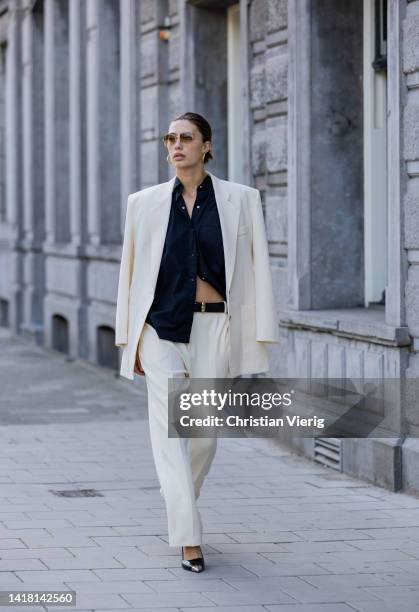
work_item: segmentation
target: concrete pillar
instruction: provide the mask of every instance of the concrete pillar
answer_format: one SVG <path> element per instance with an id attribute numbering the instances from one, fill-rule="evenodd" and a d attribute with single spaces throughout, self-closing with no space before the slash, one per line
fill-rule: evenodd
<path id="1" fill-rule="evenodd" d="M 33 7 L 31 2 L 25 0 L 22 27 L 22 120 L 23 192 L 22 247 L 23 251 L 21 284 L 23 296 L 23 321 L 19 329 L 41 341 L 43 328 L 43 301 L 45 282 L 44 270 L 45 266 L 42 244 L 44 239 L 44 171 L 43 156 L 44 152 L 43 93 L 43 2 L 39 2 Z"/>
<path id="2" fill-rule="evenodd" d="M 88 240 L 94 251 L 100 244 L 118 244 L 120 240 L 120 215 L 119 208 L 121 183 L 120 176 L 120 54 L 119 36 L 120 32 L 119 0 L 88 0 L 86 5 L 87 11 L 87 118 L 88 214 Z"/>
<path id="3" fill-rule="evenodd" d="M 7 42 L 2 38 L 0 42 L 0 122 L 0 223 L 6 222 L 7 214 L 5 192 L 5 183 L 6 179 L 5 172 L 6 143 L 5 138 L 5 88 L 7 53 Z"/>
<path id="4" fill-rule="evenodd" d="M 71 241 L 76 251 L 85 241 L 86 225 L 85 221 L 86 211 L 86 141 L 85 137 L 86 121 L 85 104 L 86 100 L 85 83 L 85 66 L 86 54 L 85 47 L 86 43 L 85 34 L 85 3 L 81 0 L 73 0 L 69 5 L 69 160 L 70 182 L 69 188 L 70 208 L 70 229 Z"/>
<path id="5" fill-rule="evenodd" d="M 9 0 L 8 7 L 8 18 L 6 79 L 6 147 L 7 151 L 6 162 L 6 198 L 7 220 L 12 227 L 16 238 L 19 234 L 20 211 L 19 206 L 21 199 L 19 173 L 21 165 L 20 116 L 21 86 L 19 69 L 21 61 L 21 19 L 20 0 Z"/>
<path id="6" fill-rule="evenodd" d="M 71 254 L 75 256 L 73 274 L 76 285 L 76 295 L 73 296 L 76 313 L 69 317 L 71 322 L 70 329 L 72 333 L 69 342 L 72 347 L 72 352 L 82 358 L 86 358 L 88 354 L 87 281 L 87 261 L 83 256 L 87 238 L 87 188 L 86 165 L 87 161 L 86 120 L 86 6 L 84 0 L 73 0 L 69 5 L 69 155 L 70 177 L 69 191 L 70 209 L 70 226 Z M 54 345 L 54 322 L 51 335 Z"/>
<path id="7" fill-rule="evenodd" d="M 22 71 L 23 123 L 24 224 L 24 235 L 29 249 L 33 239 L 37 242 L 36 246 L 39 247 L 44 237 L 44 119 L 43 115 L 44 101 L 43 81 L 44 77 L 43 62 L 43 22 L 44 18 L 42 2 L 39 2 L 33 11 L 29 6 L 25 9 L 22 30 Z"/>
<path id="8" fill-rule="evenodd" d="M 98 36 L 98 13 L 99 9 L 98 0 L 87 0 L 86 7 L 86 25 L 87 41 L 86 56 L 87 86 L 86 92 L 87 100 L 87 195 L 87 217 L 88 239 L 89 245 L 96 246 L 100 245 L 100 219 L 98 207 L 99 203 L 99 184 L 98 171 L 99 161 L 98 138 L 99 129 L 98 118 L 98 65 L 99 59 Z"/>
<path id="9" fill-rule="evenodd" d="M 309 246 L 310 238 L 311 187 L 310 182 L 311 149 L 309 145 L 311 129 L 310 97 L 311 93 L 310 78 L 310 0 L 301 0 L 301 2 L 288 4 L 289 52 L 288 83 L 288 186 L 288 212 L 288 301 L 291 308 L 297 310 L 309 309 L 311 302 L 311 259 Z"/>
<path id="10" fill-rule="evenodd" d="M 11 234 L 11 275 L 10 302 L 8 312 L 9 325 L 13 332 L 17 334 L 22 316 L 20 251 L 16 249 L 21 233 L 22 200 L 21 185 L 21 175 L 20 170 L 22 163 L 22 155 L 20 126 L 21 100 L 20 66 L 21 62 L 21 13 L 20 0 L 9 0 L 8 7 L 8 29 L 7 38 L 8 42 L 6 74 L 6 220 L 10 224 Z"/>
<path id="11" fill-rule="evenodd" d="M 408 265 L 403 237 L 403 213 L 402 209 L 403 197 L 408 181 L 408 177 L 404 171 L 404 164 L 399 161 L 403 158 L 403 132 L 404 108 L 408 104 L 405 79 L 403 72 L 403 26 L 406 10 L 406 3 L 395 0 L 388 0 L 388 64 L 387 71 L 388 81 L 387 85 L 388 99 L 387 126 L 388 134 L 387 138 L 388 198 L 388 225 L 391 230 L 388 234 L 388 281 L 386 289 L 386 324 L 394 326 L 406 325 L 406 308 L 405 293 Z M 411 134 L 410 129 L 406 133 Z M 412 227 L 408 223 L 407 228 Z"/>
<path id="12" fill-rule="evenodd" d="M 138 152 L 139 130 L 139 110 L 137 101 L 139 101 L 139 88 L 137 47 L 139 43 L 138 32 L 139 3 L 134 0 L 120 0 L 120 15 L 121 67 L 120 80 L 121 86 L 120 101 L 121 147 L 120 161 L 121 167 L 121 228 L 125 215 L 125 207 L 128 194 L 139 189 L 140 180 Z"/>
<path id="13" fill-rule="evenodd" d="M 69 146 L 69 106 L 68 101 L 69 93 L 68 86 L 69 82 L 68 43 L 68 9 L 69 3 L 58 0 L 45 0 L 45 136 L 45 172 L 47 239 L 48 244 L 69 242 L 70 238 L 69 191 Z"/>
<path id="14" fill-rule="evenodd" d="M 34 134 L 33 115 L 35 110 L 33 103 L 33 82 L 35 55 L 33 52 L 39 41 L 37 35 L 34 31 L 33 15 L 28 5 L 26 7 L 23 15 L 22 28 L 22 123 L 23 183 L 24 187 L 23 192 L 23 209 L 22 228 L 25 239 L 29 242 L 33 239 L 33 229 L 32 225 L 33 217 L 33 195 L 34 189 L 33 182 L 34 178 L 33 167 L 33 144 Z"/>

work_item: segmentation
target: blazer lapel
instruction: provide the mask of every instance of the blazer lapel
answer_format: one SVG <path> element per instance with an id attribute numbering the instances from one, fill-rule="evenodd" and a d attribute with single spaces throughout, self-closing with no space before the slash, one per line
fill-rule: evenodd
<path id="1" fill-rule="evenodd" d="M 156 195 L 154 201 L 151 205 L 149 212 L 149 228 L 152 236 L 151 247 L 151 268 L 149 272 L 150 284 L 154 293 L 158 275 L 170 214 L 172 193 L 176 176 L 167 182 L 162 184 L 160 189 Z"/>
<path id="2" fill-rule="evenodd" d="M 227 181 L 223 181 L 208 171 L 213 183 L 215 196 L 219 215 L 222 233 L 225 263 L 227 300 L 231 284 L 235 262 L 237 234 L 240 214 L 240 202 L 239 198 L 231 189 Z"/>
<path id="3" fill-rule="evenodd" d="M 223 241 L 226 277 L 226 290 L 228 295 L 231 284 L 235 262 L 237 234 L 240 212 L 240 199 L 231 189 L 227 181 L 222 181 L 212 173 L 206 172 L 211 176 L 220 220 Z M 173 187 L 176 176 L 167 182 L 162 184 L 160 189 L 149 209 L 149 226 L 152 233 L 152 244 L 150 278 L 150 285 L 154 291 L 157 279 L 169 220 Z"/>

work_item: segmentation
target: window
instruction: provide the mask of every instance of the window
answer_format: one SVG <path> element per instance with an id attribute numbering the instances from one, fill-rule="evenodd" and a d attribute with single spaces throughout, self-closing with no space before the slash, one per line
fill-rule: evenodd
<path id="1" fill-rule="evenodd" d="M 181 35 L 183 50 L 181 54 L 183 60 L 181 72 L 184 76 L 181 86 L 184 97 L 182 103 L 188 107 L 191 103 L 197 112 L 203 114 L 208 120 L 213 128 L 214 158 L 211 162 L 211 170 L 215 175 L 243 183 L 244 159 L 248 168 L 248 143 L 243 134 L 248 135 L 247 117 L 243 111 L 247 94 L 246 81 L 243 77 L 241 60 L 243 43 L 240 32 L 245 32 L 245 27 L 240 22 L 240 3 L 233 0 L 188 0 L 185 4 L 185 14 L 182 20 L 185 30 Z"/>
<path id="2" fill-rule="evenodd" d="M 312 0 L 306 3 L 291 3 L 289 12 L 288 131 L 288 272 L 291 308 L 297 310 L 347 309 L 363 307 L 365 302 L 364 225 L 364 163 L 363 159 L 364 137 L 363 98 L 363 4 L 356 0 L 337 2 L 333 0 Z"/>

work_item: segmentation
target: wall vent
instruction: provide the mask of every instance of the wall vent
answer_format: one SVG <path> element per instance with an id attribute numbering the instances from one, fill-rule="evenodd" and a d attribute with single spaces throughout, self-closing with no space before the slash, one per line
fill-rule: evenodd
<path id="1" fill-rule="evenodd" d="M 341 449 L 341 439 L 337 438 L 327 438 L 315 437 L 314 454 L 314 459 L 315 461 L 338 471 L 342 472 Z"/>

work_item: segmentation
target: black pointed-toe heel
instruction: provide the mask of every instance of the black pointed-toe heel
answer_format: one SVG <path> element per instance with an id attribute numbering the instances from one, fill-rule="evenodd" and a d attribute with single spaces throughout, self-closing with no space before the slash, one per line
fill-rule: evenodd
<path id="1" fill-rule="evenodd" d="M 185 560 L 184 557 L 183 545 L 182 547 L 182 566 L 185 570 L 194 572 L 198 573 L 202 572 L 205 568 L 205 564 L 203 556 L 198 558 L 196 558 L 189 560 Z"/>

